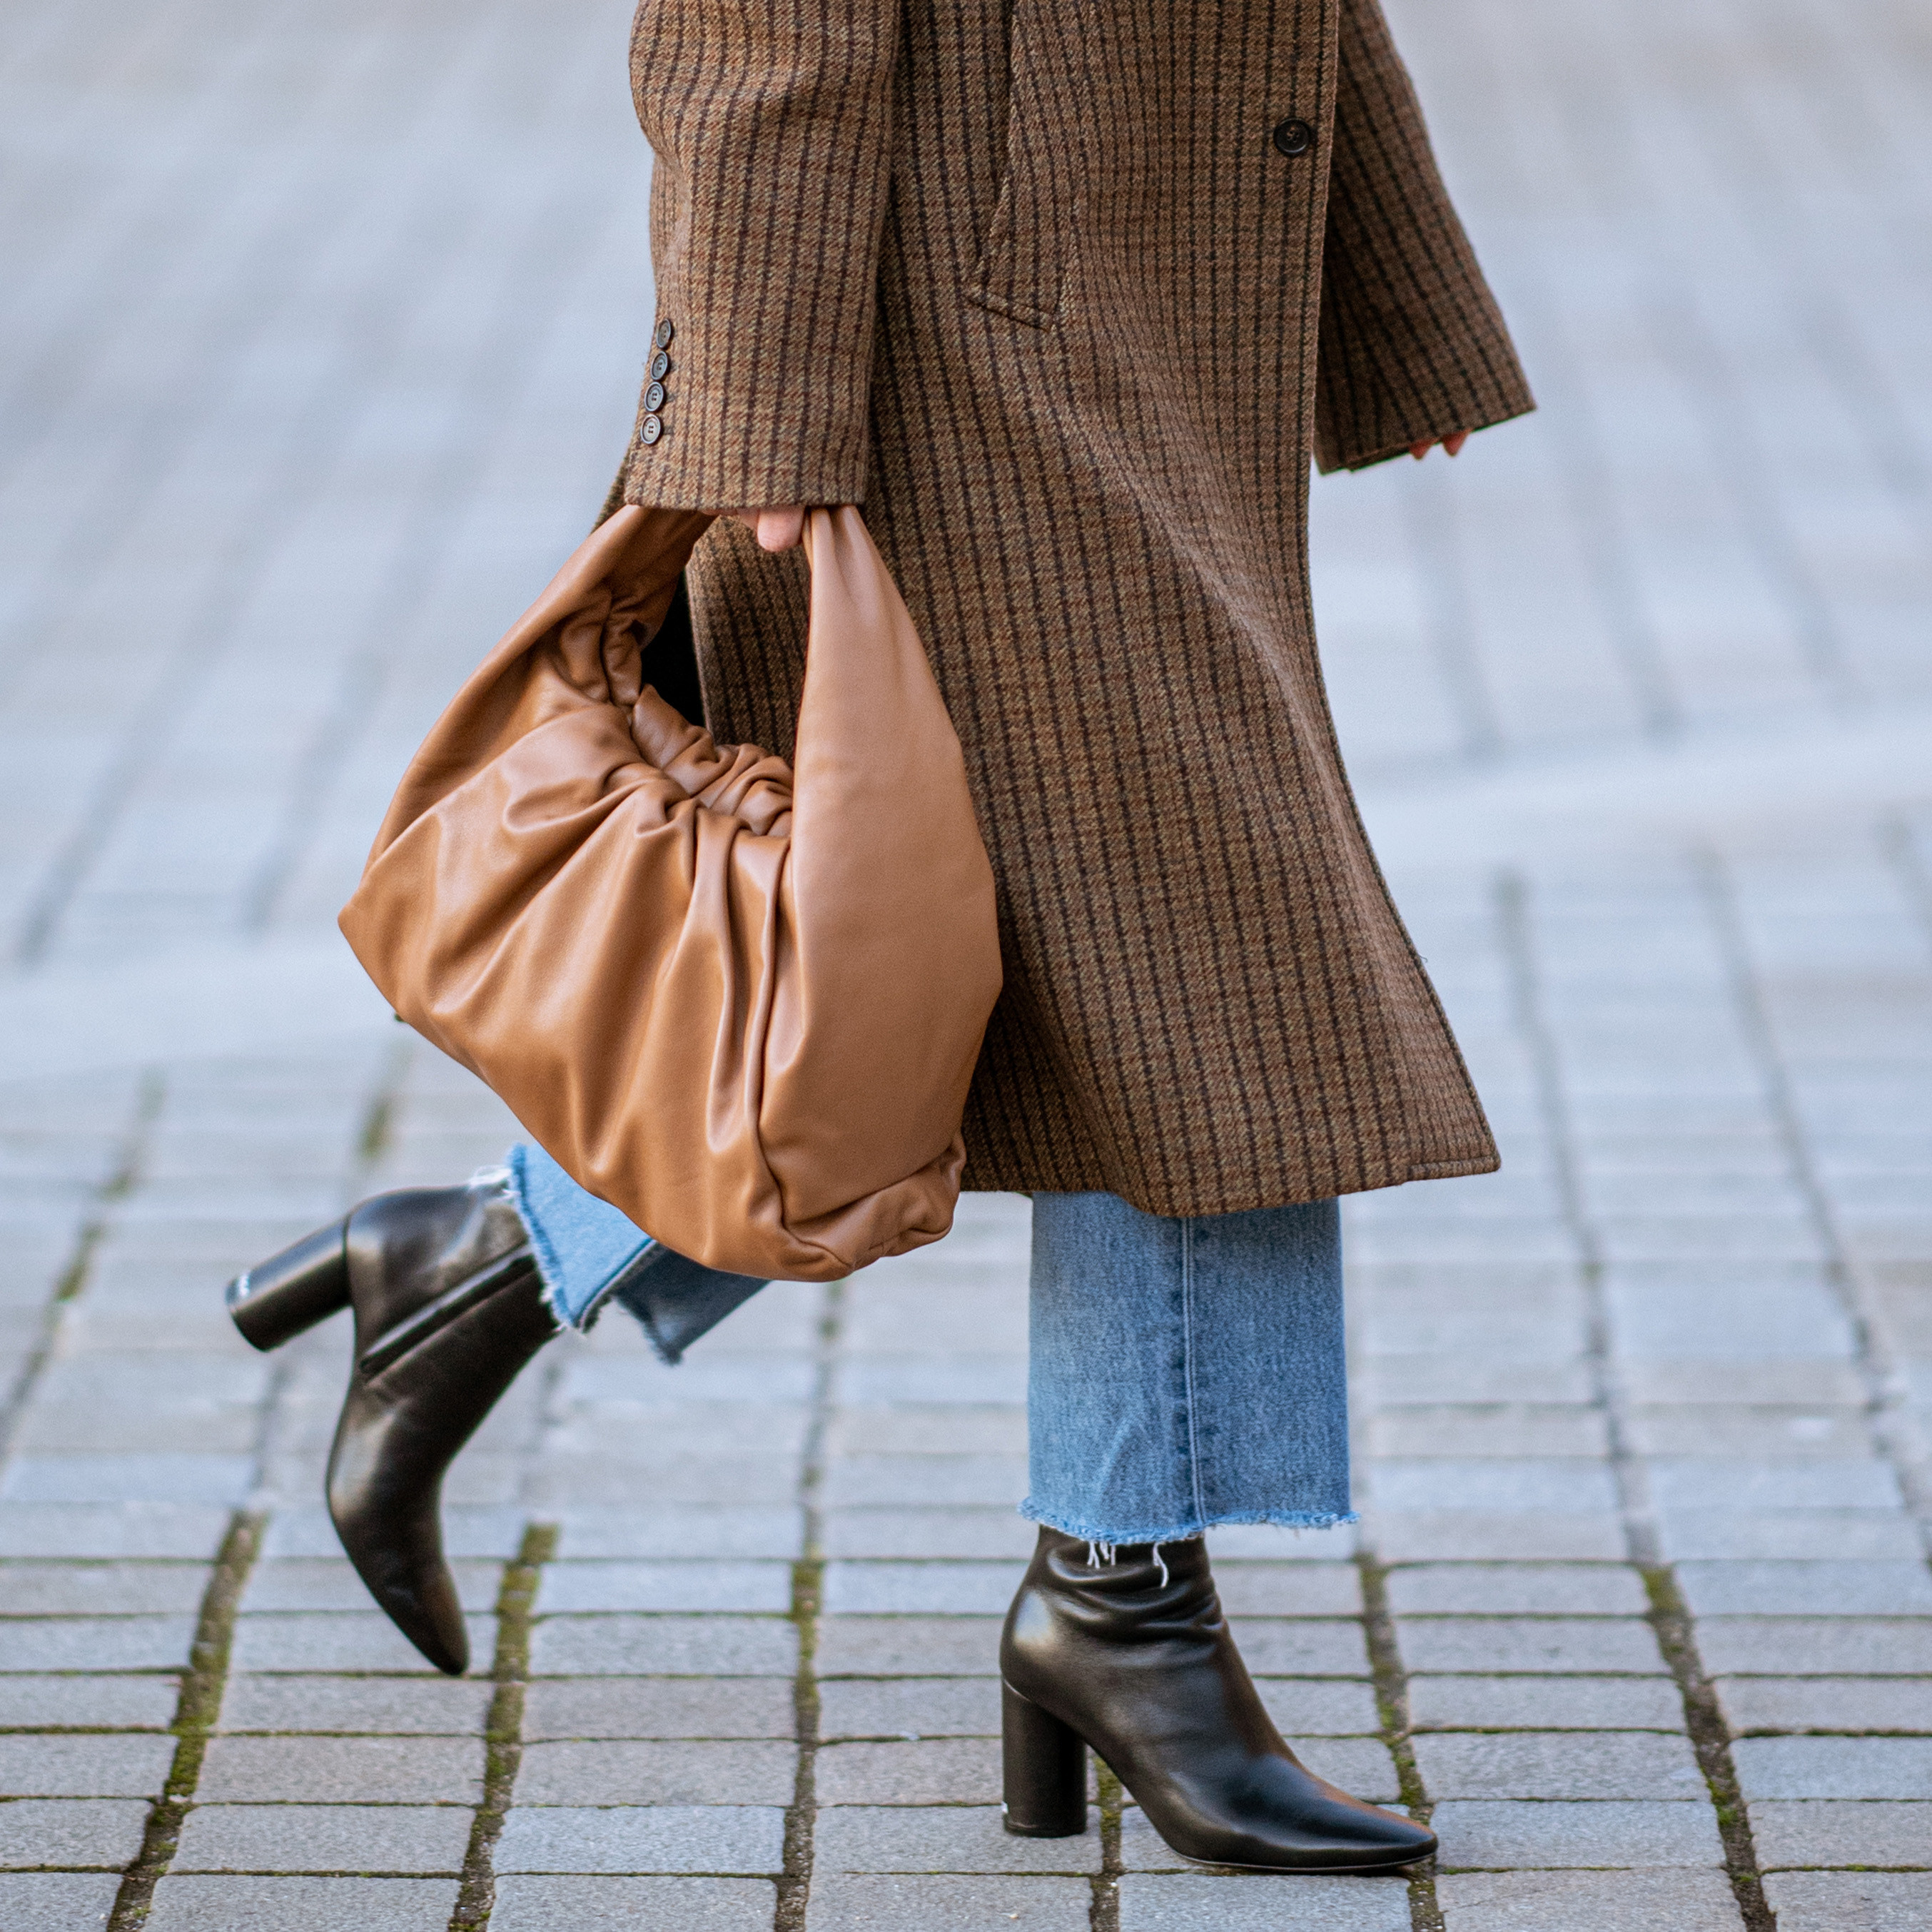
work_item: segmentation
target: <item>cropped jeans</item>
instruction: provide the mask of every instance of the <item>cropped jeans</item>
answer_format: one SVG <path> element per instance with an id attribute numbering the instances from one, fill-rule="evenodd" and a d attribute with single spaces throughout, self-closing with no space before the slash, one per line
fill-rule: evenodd
<path id="1" fill-rule="evenodd" d="M 1166 1217 L 1144 1212 L 1110 1193 L 1038 1193 L 1034 1198 L 1028 1390 L 1030 1492 L 1019 1513 L 1069 1534 L 1106 1544 L 1184 1540 L 1216 1524 L 1259 1522 L 1315 1528 L 1351 1520 L 1339 1218 L 1333 1200 L 1220 1216 Z M 576 1184 L 540 1148 L 522 1144 L 510 1156 L 509 1173 L 554 1313 L 580 1330 L 611 1300 L 634 1315 L 668 1364 L 765 1284 L 701 1266 L 665 1248 Z"/>

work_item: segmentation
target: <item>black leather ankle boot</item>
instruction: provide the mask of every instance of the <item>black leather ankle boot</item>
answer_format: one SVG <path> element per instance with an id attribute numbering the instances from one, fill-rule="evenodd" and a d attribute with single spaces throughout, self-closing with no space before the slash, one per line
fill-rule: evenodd
<path id="1" fill-rule="evenodd" d="M 534 1256 L 507 1185 L 493 1178 L 454 1188 L 394 1192 L 367 1200 L 345 1217 L 241 1276 L 226 1291 L 229 1310 L 242 1335 L 258 1348 L 272 1349 L 344 1306 L 354 1309 L 354 1361 L 328 1466 L 327 1502 L 345 1550 L 380 1606 L 432 1664 L 454 1676 L 468 1667 L 468 1640 L 454 1584 L 442 1555 L 439 1491 L 448 1465 L 530 1360 L 558 1330 L 543 1300 Z"/>
<path id="2" fill-rule="evenodd" d="M 1260 1702 L 1222 1613 L 1204 1542 L 1114 1546 L 1110 1562 L 1089 1562 L 1096 1546 L 1042 1527 L 1034 1557 L 1007 1617 L 1002 1641 L 1006 1829 L 1020 1835 L 1070 1836 L 1086 1828 L 1084 1742 L 1109 1766 L 1168 1844 L 1186 1858 L 1209 1863 L 1286 1872 L 1362 1872 L 1401 1867 L 1432 1855 L 1437 1840 L 1424 1826 L 1352 1798 L 1304 1768 L 1289 1750 Z"/>

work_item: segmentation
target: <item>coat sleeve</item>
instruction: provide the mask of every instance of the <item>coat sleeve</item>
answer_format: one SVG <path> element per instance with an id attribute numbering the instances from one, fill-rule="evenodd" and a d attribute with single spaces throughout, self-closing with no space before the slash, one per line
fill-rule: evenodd
<path id="1" fill-rule="evenodd" d="M 1535 405 L 1498 308 L 1439 176 L 1412 83 L 1393 43 L 1378 0 L 1341 0 L 1339 82 L 1331 162 L 1319 329 L 1316 455 L 1322 470 L 1363 467 L 1404 452 L 1415 441 L 1485 427 L 1528 412 Z"/>
<path id="2" fill-rule="evenodd" d="M 641 0 L 632 41 L 632 78 L 639 119 L 655 152 L 651 226 L 658 304 L 649 352 L 668 360 L 656 409 L 648 383 L 620 482 L 622 498 L 646 505 L 716 510 L 768 504 L 836 505 L 862 500 L 864 490 L 875 289 L 890 170 L 892 100 L 900 0 Z"/>

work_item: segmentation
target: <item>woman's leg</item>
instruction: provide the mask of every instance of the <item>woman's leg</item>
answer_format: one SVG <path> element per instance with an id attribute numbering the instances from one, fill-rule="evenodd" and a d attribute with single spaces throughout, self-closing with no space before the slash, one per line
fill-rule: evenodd
<path id="1" fill-rule="evenodd" d="M 1084 1744 L 1102 1756 L 1170 1846 L 1192 1858 L 1280 1871 L 1391 1870 L 1430 1855 L 1433 1835 L 1406 1819 L 1358 1802 L 1306 1770 L 1286 1747 L 1254 1690 L 1222 1612 L 1202 1532 L 1214 1523 L 1262 1522 L 1314 1527 L 1350 1520 L 1338 1217 L 1333 1202 L 1215 1217 L 1161 1218 L 1103 1193 L 1035 1196 L 1030 1384 L 1031 1493 L 1022 1510 L 1043 1526 L 1001 1639 L 1007 1830 L 1054 1837 L 1085 1828 Z"/>
<path id="2" fill-rule="evenodd" d="M 608 1300 L 616 1300 L 638 1319 L 662 1360 L 675 1364 L 689 1346 L 766 1285 L 762 1280 L 711 1269 L 675 1252 L 648 1236 L 616 1208 L 581 1188 L 542 1148 L 524 1143 L 512 1149 L 508 1162 L 509 1182 L 542 1276 L 546 1303 L 560 1323 L 587 1331 Z"/>
<path id="3" fill-rule="evenodd" d="M 1196 1535 L 1213 1523 L 1260 1522 L 1316 1528 L 1351 1520 L 1342 1279 L 1337 1206 L 1331 1201 L 1222 1216 L 1177 1219 L 1146 1214 L 1109 1193 L 1041 1194 L 1034 1196 L 1029 1393 L 1030 1493 L 1021 1513 L 1070 1535 L 1112 1544 L 1162 1543 Z"/>

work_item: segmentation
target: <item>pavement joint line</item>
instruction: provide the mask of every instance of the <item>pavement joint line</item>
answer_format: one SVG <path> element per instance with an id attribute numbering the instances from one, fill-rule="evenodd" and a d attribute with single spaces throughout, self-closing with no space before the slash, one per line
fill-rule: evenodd
<path id="1" fill-rule="evenodd" d="M 1660 1564 L 1645 1567 L 1641 1572 L 1650 1605 L 1649 1621 L 1680 1692 L 1689 1736 L 1714 1810 L 1732 1891 L 1748 1932 L 1775 1932 L 1776 1918 L 1765 1897 L 1750 1822 L 1730 1750 L 1731 1735 L 1696 1646 L 1694 1619 L 1670 1567 Z"/>
<path id="2" fill-rule="evenodd" d="M 483 1793 L 476 1810 L 462 1871 L 458 1897 L 448 1932 L 482 1932 L 489 1922 L 494 1903 L 494 1850 L 510 1807 L 524 1749 L 522 1727 L 528 1680 L 533 1607 L 544 1566 L 554 1554 L 560 1532 L 554 1523 L 534 1522 L 526 1526 L 517 1556 L 506 1567 L 495 1605 L 498 1633 L 491 1675 L 496 1687 L 486 1720 Z"/>
<path id="3" fill-rule="evenodd" d="M 1121 1841 L 1126 1790 L 1110 1767 L 1096 1756 L 1102 1858 L 1100 1871 L 1091 1880 L 1092 1897 L 1090 1908 L 1090 1932 L 1120 1932 L 1119 1885 L 1123 1869 Z"/>
<path id="4" fill-rule="evenodd" d="M 0 1466 L 4 1466 L 34 1388 L 52 1358 L 68 1306 L 78 1299 L 86 1288 L 99 1246 L 106 1234 L 114 1205 L 127 1197 L 136 1186 L 166 1096 L 165 1078 L 159 1068 L 145 1069 L 137 1084 L 130 1118 L 121 1136 L 113 1168 L 97 1189 L 76 1234 L 69 1257 L 43 1306 L 40 1333 L 0 1406 Z"/>
<path id="5" fill-rule="evenodd" d="M 1546 1144 L 1550 1148 L 1563 1218 L 1577 1252 L 1586 1304 L 1588 1354 L 1594 1402 L 1605 1417 L 1607 1448 L 1631 1562 L 1642 1577 L 1649 1606 L 1648 1618 L 1676 1686 L 1688 1735 L 1714 1810 L 1729 1882 L 1748 1932 L 1775 1932 L 1775 1918 L 1765 1899 L 1752 1828 L 1730 1749 L 1730 1733 L 1697 1649 L 1693 1618 L 1661 1550 L 1645 1468 L 1632 1449 L 1626 1392 L 1616 1370 L 1610 1314 L 1604 1293 L 1604 1244 L 1582 1192 L 1574 1124 L 1565 1094 L 1560 1049 L 1542 999 L 1529 886 L 1520 874 L 1507 871 L 1497 878 L 1495 906 L 1508 971 L 1513 1018 L 1528 1052 Z"/>
<path id="6" fill-rule="evenodd" d="M 202 1600 L 188 1670 L 183 1677 L 172 1730 L 178 1742 L 162 1795 L 151 1808 L 140 1852 L 122 1877 L 105 1932 L 134 1932 L 146 1922 L 152 1908 L 155 1885 L 166 1873 L 178 1846 L 182 1826 L 193 1802 L 209 1738 L 220 1716 L 239 1601 L 260 1550 L 268 1518 L 262 1513 L 238 1510 L 232 1514 Z"/>
<path id="7" fill-rule="evenodd" d="M 1433 1808 L 1414 1754 L 1411 1733 L 1406 1674 L 1387 1588 L 1388 1566 L 1365 1547 L 1354 1559 L 1363 1601 L 1363 1624 L 1380 1726 L 1378 1734 L 1395 1763 L 1400 1798 L 1412 1818 L 1424 1826 L 1430 1823 Z M 1444 1932 L 1444 1920 L 1435 1885 L 1437 1863 L 1432 1859 L 1412 1869 L 1408 1882 L 1412 1932 Z"/>
<path id="8" fill-rule="evenodd" d="M 1864 1275 L 1811 1152 L 1799 1103 L 1780 1049 L 1776 1025 L 1758 979 L 1734 884 L 1720 854 L 1706 846 L 1696 854 L 1695 872 L 1730 982 L 1730 992 L 1787 1160 L 1815 1228 L 1829 1257 L 1826 1275 L 1853 1332 L 1857 1372 L 1864 1385 L 1871 1436 L 1898 1481 L 1927 1557 L 1932 1559 L 1932 1473 L 1924 1467 L 1906 1412 L 1907 1390 L 1886 1325 L 1865 1293 Z"/>
<path id="9" fill-rule="evenodd" d="M 826 1283 L 814 1330 L 813 1382 L 808 1420 L 801 1450 L 797 1491 L 802 1523 L 801 1555 L 792 1566 L 791 1619 L 797 1632 L 798 1651 L 793 1699 L 796 1760 L 793 1798 L 785 1810 L 782 1858 L 773 1916 L 774 1932 L 805 1932 L 812 1874 L 816 1810 L 816 1757 L 820 1740 L 820 1696 L 815 1668 L 823 1607 L 825 1568 L 823 1491 L 845 1300 L 844 1281 Z"/>

